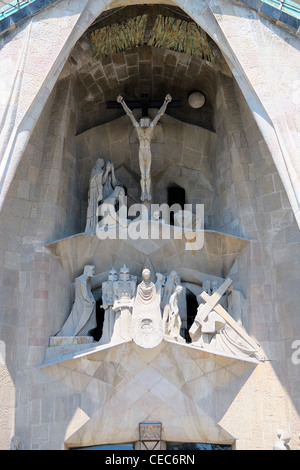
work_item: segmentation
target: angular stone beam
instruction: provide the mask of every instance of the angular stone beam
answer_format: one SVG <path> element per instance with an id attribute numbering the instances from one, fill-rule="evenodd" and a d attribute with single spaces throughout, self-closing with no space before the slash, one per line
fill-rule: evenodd
<path id="1" fill-rule="evenodd" d="M 226 292 L 232 283 L 232 280 L 228 277 L 224 282 L 217 290 L 212 296 L 210 296 L 204 292 L 200 295 L 203 300 L 205 300 L 206 304 L 205 305 L 201 307 L 201 315 L 203 319 L 204 320 L 205 320 L 211 311 L 215 309 L 221 298 Z M 207 297 L 204 298 L 201 296 L 205 293 Z"/>

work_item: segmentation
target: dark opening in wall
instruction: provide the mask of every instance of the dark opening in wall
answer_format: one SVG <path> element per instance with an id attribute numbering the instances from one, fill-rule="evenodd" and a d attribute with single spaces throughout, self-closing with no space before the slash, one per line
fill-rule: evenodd
<path id="1" fill-rule="evenodd" d="M 195 294 L 194 294 L 188 289 L 186 289 L 186 293 L 187 311 L 187 323 L 186 327 L 185 338 L 187 343 L 191 342 L 191 339 L 189 334 L 189 330 L 191 327 L 197 314 L 198 304 L 198 302 Z"/>
<path id="2" fill-rule="evenodd" d="M 174 183 L 174 184 L 169 185 L 168 190 L 167 188 L 168 196 L 168 204 L 170 208 L 173 204 L 178 204 L 183 209 L 184 209 L 185 201 L 185 189 Z M 174 214 L 172 211 L 170 214 L 170 224 L 174 226 Z"/>
<path id="3" fill-rule="evenodd" d="M 89 334 L 93 337 L 95 341 L 99 341 L 101 338 L 103 330 L 103 326 L 104 320 L 105 310 L 101 307 L 102 299 L 96 301 L 96 315 L 97 327 L 89 332 Z"/>

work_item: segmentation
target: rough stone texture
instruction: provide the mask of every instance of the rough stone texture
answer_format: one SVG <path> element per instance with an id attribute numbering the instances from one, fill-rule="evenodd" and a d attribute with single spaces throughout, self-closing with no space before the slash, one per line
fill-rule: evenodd
<path id="1" fill-rule="evenodd" d="M 146 49 L 114 58 L 113 62 L 89 69 L 86 50 L 80 66 L 68 63 L 60 74 L 71 50 L 93 20 L 108 6 L 123 6 L 123 2 L 60 2 L 38 14 L 39 21 L 26 21 L 15 31 L 2 38 L 1 106 L 3 158 L 12 158 L 1 198 L 0 259 L 0 376 L 2 384 L 0 406 L 0 448 L 7 449 L 13 435 L 19 436 L 25 449 L 64 449 L 66 438 L 70 444 L 82 443 L 71 439 L 93 414 L 105 415 L 108 435 L 119 441 L 115 421 L 109 419 L 119 403 L 129 413 L 133 390 L 142 394 L 149 376 L 151 390 L 141 401 L 137 419 L 155 419 L 162 410 L 167 421 L 168 439 L 198 440 L 206 437 L 197 432 L 199 422 L 182 411 L 180 428 L 177 416 L 160 396 L 169 390 L 164 380 L 167 371 L 185 390 L 189 400 L 196 389 L 200 366 L 195 355 L 190 361 L 184 356 L 195 376 L 186 388 L 182 355 L 178 355 L 179 369 L 169 370 L 170 351 L 159 357 L 141 357 L 131 348 L 120 359 L 116 351 L 102 351 L 105 368 L 85 359 L 75 359 L 75 368 L 66 362 L 50 371 L 41 368 L 50 337 L 58 331 L 69 313 L 72 299 L 72 283 L 84 265 L 73 266 L 88 254 L 89 240 L 85 239 L 86 252 L 73 242 L 76 237 L 66 240 L 65 256 L 75 246 L 64 265 L 47 245 L 83 231 L 89 171 L 98 154 L 119 164 L 117 175 L 131 187 L 133 198 L 137 169 L 137 143 L 126 117 L 114 114 L 99 123 L 99 116 L 88 117 L 89 110 L 94 114 L 97 102 L 86 102 L 87 90 L 92 94 L 95 80 L 101 81 L 97 97 L 104 91 L 101 69 L 111 87 L 104 96 L 114 98 L 127 87 L 131 91 L 130 75 L 149 78 L 149 72 L 168 77 L 157 64 L 163 57 L 162 68 L 167 65 L 173 87 L 177 76 L 191 76 L 191 83 L 202 69 L 212 78 L 209 127 L 172 116 L 164 116 L 154 147 L 154 171 L 158 197 L 171 181 L 185 187 L 190 202 L 204 202 L 208 207 L 206 223 L 208 228 L 251 240 L 226 272 L 208 256 L 205 270 L 221 278 L 228 274 L 248 301 L 248 331 L 261 345 L 267 359 L 238 387 L 227 385 L 220 401 L 209 403 L 222 434 L 207 421 L 213 439 L 228 440 L 238 449 L 272 449 L 279 428 L 287 429 L 291 434 L 290 448 L 297 449 L 300 425 L 299 366 L 292 363 L 292 342 L 300 337 L 299 306 L 299 273 L 300 234 L 294 214 L 297 210 L 281 158 L 289 156 L 288 169 L 296 189 L 299 172 L 296 153 L 297 79 L 296 37 L 263 19 L 256 23 L 256 12 L 220 0 L 211 5 L 215 18 L 204 3 L 189 0 L 177 2 L 216 39 L 233 73 L 233 78 L 221 58 L 212 69 L 195 63 L 184 64 L 185 58 L 163 52 L 154 63 Z M 152 264 L 159 263 L 169 271 L 180 264 L 185 274 L 202 277 L 201 255 L 183 252 L 176 258 L 176 245 L 166 246 L 153 251 Z M 103 267 L 99 251 L 97 274 L 106 275 L 114 260 L 121 262 L 124 245 L 120 244 L 115 250 L 104 252 Z M 126 253 L 136 271 L 144 264 L 147 253 L 128 245 Z M 126 390 L 118 383 L 123 358 L 132 375 Z M 278 143 L 265 115 L 273 121 L 283 153 L 278 152 Z M 131 430 L 133 439 L 137 439 L 138 421 Z M 158 373 L 161 384 L 151 396 Z M 87 431 L 83 443 L 94 443 Z M 106 400 L 111 389 L 115 392 L 113 401 Z M 97 443 L 103 443 L 106 436 L 98 435 Z M 194 406 L 205 409 L 205 401 Z M 139 385 L 133 375 L 140 373 Z M 205 140 L 209 147 L 198 147 Z M 253 87 L 250 94 L 246 78 Z M 205 399 L 216 400 L 210 393 Z M 84 37 L 74 52 L 84 44 Z M 177 398 L 185 400 L 183 391 Z M 81 390 L 88 383 L 85 395 Z M 88 74 L 94 79 L 89 85 Z"/>

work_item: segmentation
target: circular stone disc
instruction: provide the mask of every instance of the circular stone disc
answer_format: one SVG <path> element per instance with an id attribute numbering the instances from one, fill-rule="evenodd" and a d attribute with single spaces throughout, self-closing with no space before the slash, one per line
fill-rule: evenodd
<path id="1" fill-rule="evenodd" d="M 188 101 L 189 105 L 193 108 L 195 109 L 199 109 L 200 108 L 204 105 L 205 101 L 205 96 L 200 92 L 194 92 L 189 96 Z"/>

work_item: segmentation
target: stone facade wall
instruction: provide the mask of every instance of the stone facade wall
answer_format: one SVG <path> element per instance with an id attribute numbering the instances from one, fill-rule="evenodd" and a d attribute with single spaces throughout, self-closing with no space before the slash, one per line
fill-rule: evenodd
<path id="1" fill-rule="evenodd" d="M 42 411 L 43 381 L 37 370 L 31 368 L 43 362 L 45 350 L 49 341 L 49 335 L 54 334 L 59 328 L 70 307 L 71 297 L 70 284 L 58 261 L 43 247 L 45 243 L 75 231 L 78 218 L 73 216 L 78 208 L 74 186 L 76 180 L 76 167 L 74 167 L 74 131 L 70 127 L 74 121 L 72 114 L 72 100 L 70 101 L 70 84 L 68 80 L 59 83 L 48 101 L 40 120 L 27 147 L 23 160 L 18 169 L 3 209 L 1 229 L 1 336 L 6 352 L 1 368 L 3 372 L 3 389 L 1 386 L 1 425 L 2 433 L 0 444 L 1 449 L 8 449 L 15 428 L 21 434 L 24 448 L 36 447 L 34 435 L 41 439 L 45 438 L 44 432 L 40 432 L 39 424 L 44 420 L 39 416 Z M 70 217 L 70 204 L 73 209 Z M 11 391 L 8 398 L 9 384 Z M 47 433 L 46 440 L 50 439 Z"/>
<path id="2" fill-rule="evenodd" d="M 261 344 L 268 358 L 264 371 L 257 379 L 257 386 L 262 400 L 260 404 L 254 402 L 248 407 L 256 406 L 256 420 L 267 418 L 269 425 L 269 430 L 262 430 L 260 443 L 256 442 L 258 447 L 270 446 L 268 431 L 279 427 L 279 421 L 285 422 L 294 437 L 293 444 L 297 449 L 297 433 L 299 409 L 299 401 L 294 382 L 299 373 L 299 367 L 292 363 L 292 343 L 299 335 L 299 317 L 296 304 L 299 293 L 299 267 L 298 258 L 300 237 L 298 227 L 277 170 L 262 136 L 250 113 L 249 108 L 238 86 L 228 77 L 220 76 L 222 80 L 217 98 L 216 127 L 217 140 L 215 159 L 215 221 L 219 230 L 236 234 L 251 240 L 249 245 L 239 257 L 229 274 L 248 300 L 248 330 Z M 237 445 L 248 446 L 252 439 L 258 438 L 256 426 L 252 421 L 249 425 L 248 435 Z M 275 412 L 270 402 L 279 404 Z M 286 395 L 283 391 L 285 387 L 290 391 Z M 242 390 L 246 395 L 247 387 Z"/>
<path id="3" fill-rule="evenodd" d="M 55 368 L 55 374 L 39 367 L 44 359 L 50 336 L 57 332 L 69 312 L 72 299 L 71 282 L 59 261 L 44 245 L 61 238 L 83 231 L 88 177 L 94 161 L 98 156 L 112 159 L 118 167 L 119 175 L 131 184 L 137 171 L 137 143 L 129 128 L 130 124 L 125 116 L 75 137 L 80 112 L 77 106 L 78 82 L 65 71 L 46 102 L 47 92 L 39 102 L 42 114 L 35 110 L 32 121 L 37 123 L 18 166 L 1 210 L 0 295 L 0 379 L 0 448 L 7 449 L 12 435 L 20 436 L 26 449 L 62 449 L 67 437 L 73 436 L 99 404 L 104 405 L 109 386 L 92 380 L 86 395 L 81 393 L 85 385 L 80 366 L 89 370 L 86 363 L 77 365 L 80 369 L 70 372 L 64 366 Z M 160 158 L 152 165 L 157 173 L 155 180 L 158 189 L 165 189 L 167 182 L 177 182 L 187 187 L 188 202 L 204 202 L 208 206 L 207 227 L 250 239 L 250 243 L 237 259 L 229 274 L 248 302 L 247 325 L 249 333 L 261 344 L 267 359 L 243 383 L 232 401 L 232 389 L 229 385 L 224 392 L 224 403 L 211 403 L 215 418 L 240 449 L 271 449 L 278 429 L 285 428 L 292 434 L 291 449 L 298 446 L 300 398 L 299 387 L 300 366 L 291 363 L 292 341 L 300 338 L 299 307 L 299 263 L 300 233 L 283 183 L 266 142 L 253 117 L 252 96 L 246 96 L 248 103 L 234 80 L 227 74 L 220 73 L 216 90 L 216 101 L 214 117 L 215 133 L 165 117 L 153 148 Z M 185 423 L 184 434 L 172 414 L 176 438 L 197 439 L 197 430 L 193 416 L 181 418 Z M 59 36 L 63 44 L 66 27 L 72 28 L 76 22 L 75 17 L 84 5 L 73 1 L 73 13 L 62 25 Z M 101 373 L 104 382 L 115 385 L 113 378 L 118 363 L 111 360 Z M 51 48 L 53 54 L 37 85 L 30 90 L 35 97 L 57 56 Z M 22 88 L 28 99 L 14 122 L 16 131 L 31 104 L 30 93 Z M 10 66 L 11 48 L 18 48 L 18 41 L 5 39 L 4 58 Z M 264 102 L 263 73 L 265 64 L 261 64 L 261 74 L 256 85 Z M 223 29 L 230 36 L 228 21 L 220 10 L 217 15 Z M 195 18 L 200 14 L 193 1 L 186 6 Z M 270 115 L 277 109 L 268 94 L 266 101 Z M 238 19 L 244 24 L 250 25 L 253 12 Z M 157 376 L 153 368 L 148 370 L 152 389 Z M 163 413 L 154 416 L 170 417 L 166 403 L 161 403 Z M 268 24 L 263 20 L 264 35 L 273 34 Z M 104 409 L 107 414 L 114 412 L 115 400 Z M 137 417 L 143 419 L 152 418 L 147 409 Z M 197 384 L 191 379 L 188 393 L 195 392 Z M 198 371 L 195 360 L 190 358 L 190 369 Z M 94 14 L 89 10 L 89 19 L 82 24 L 90 24 Z M 159 393 L 168 392 L 163 381 Z M 23 38 L 25 27 L 14 36 Z M 50 74 L 49 89 L 55 78 L 55 74 Z M 287 48 L 295 41 L 288 35 Z M 239 40 L 233 33 L 232 44 Z M 139 267 L 142 262 L 140 258 L 134 261 Z M 132 174 L 124 167 L 127 161 Z M 214 145 L 214 156 L 209 153 Z M 168 264 L 168 254 L 163 261 Z M 275 41 L 285 42 L 281 37 Z M 160 257 L 165 255 L 161 248 Z"/>

